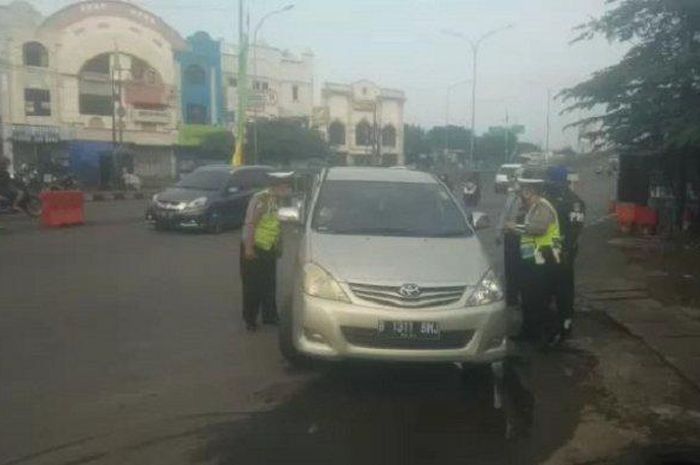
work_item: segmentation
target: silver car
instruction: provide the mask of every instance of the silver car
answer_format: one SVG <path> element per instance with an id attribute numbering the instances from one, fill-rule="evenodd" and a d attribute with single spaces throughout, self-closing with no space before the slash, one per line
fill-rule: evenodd
<path id="1" fill-rule="evenodd" d="M 505 357 L 507 324 L 502 289 L 466 214 L 446 187 L 432 175 L 416 171 L 382 168 L 338 167 L 325 170 L 319 177 L 310 197 L 306 216 L 294 208 L 279 209 L 280 220 L 301 222 L 301 244 L 293 275 L 294 282 L 291 308 L 281 309 L 280 348 L 289 361 L 297 362 L 310 357 L 330 360 L 359 359 L 384 361 L 492 363 Z"/>

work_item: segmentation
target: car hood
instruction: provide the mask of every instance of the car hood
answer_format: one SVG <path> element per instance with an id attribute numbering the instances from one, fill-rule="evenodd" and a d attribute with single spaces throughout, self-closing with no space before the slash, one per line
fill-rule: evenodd
<path id="1" fill-rule="evenodd" d="M 169 188 L 157 194 L 157 198 L 159 201 L 174 202 L 188 202 L 201 197 L 208 197 L 210 198 L 216 194 L 216 192 L 212 191 L 193 189 L 188 189 L 173 187 L 174 188 Z"/>
<path id="2" fill-rule="evenodd" d="M 312 232 L 309 237 L 309 258 L 332 274 L 338 281 L 393 285 L 412 283 L 423 285 L 476 285 L 490 266 L 477 236 L 466 238 L 418 238 L 321 234 Z"/>

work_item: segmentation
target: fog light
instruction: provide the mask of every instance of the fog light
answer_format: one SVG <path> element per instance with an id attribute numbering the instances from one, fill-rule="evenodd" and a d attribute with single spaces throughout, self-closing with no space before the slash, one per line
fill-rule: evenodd
<path id="1" fill-rule="evenodd" d="M 310 341 L 323 344 L 328 345 L 328 344 L 324 336 L 320 333 L 312 329 L 304 327 L 303 331 L 306 339 Z"/>
<path id="2" fill-rule="evenodd" d="M 486 348 L 485 350 L 489 350 L 494 349 L 500 347 L 506 343 L 507 339 L 506 337 L 502 336 L 495 336 L 497 337 L 493 337 L 487 341 Z"/>

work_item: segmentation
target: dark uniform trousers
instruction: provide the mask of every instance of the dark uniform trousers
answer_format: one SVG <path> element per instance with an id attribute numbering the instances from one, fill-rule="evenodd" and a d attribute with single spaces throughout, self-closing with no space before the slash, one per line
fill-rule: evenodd
<path id="1" fill-rule="evenodd" d="M 538 339 L 552 335 L 560 330 L 562 320 L 557 307 L 556 311 L 551 304 L 561 286 L 563 266 L 555 261 L 550 254 L 543 264 L 538 264 L 533 260 L 521 260 L 520 279 L 520 285 L 523 315 L 523 333 L 527 338 Z M 554 315 L 555 310 L 558 315 Z"/>
<path id="2" fill-rule="evenodd" d="M 263 322 L 275 322 L 278 317 L 276 305 L 276 275 L 277 253 L 275 249 L 268 251 L 255 247 L 256 258 L 250 260 L 245 258 L 244 245 L 241 243 L 240 254 L 240 267 L 243 291 L 243 315 L 245 322 L 249 325 L 256 324 L 259 312 L 262 307 Z"/>
<path id="3" fill-rule="evenodd" d="M 520 249 L 520 238 L 517 234 L 505 232 L 503 237 L 504 253 L 504 274 L 506 290 L 506 304 L 510 306 L 515 306 L 519 304 L 520 298 L 520 283 L 519 279 L 521 262 Z"/>

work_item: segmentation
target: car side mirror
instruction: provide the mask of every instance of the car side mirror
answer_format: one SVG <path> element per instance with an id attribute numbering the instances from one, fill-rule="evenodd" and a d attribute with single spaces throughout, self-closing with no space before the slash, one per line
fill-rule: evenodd
<path id="1" fill-rule="evenodd" d="M 490 217 L 485 213 L 476 211 L 471 213 L 471 224 L 475 230 L 481 230 L 489 228 L 491 225 Z"/>
<path id="2" fill-rule="evenodd" d="M 301 218 L 300 209 L 295 207 L 283 207 L 279 208 L 277 214 L 279 221 L 287 223 L 298 224 L 301 222 Z"/>

